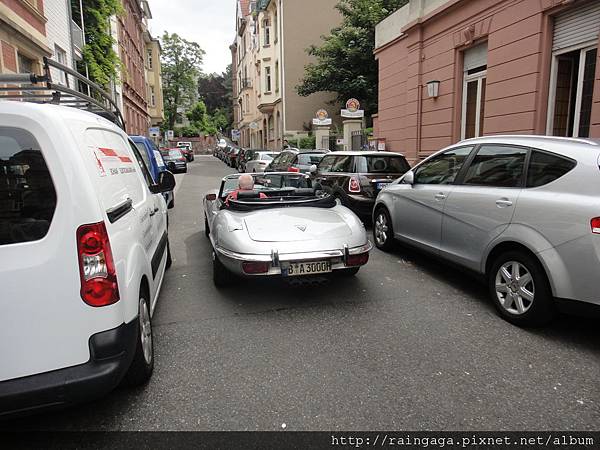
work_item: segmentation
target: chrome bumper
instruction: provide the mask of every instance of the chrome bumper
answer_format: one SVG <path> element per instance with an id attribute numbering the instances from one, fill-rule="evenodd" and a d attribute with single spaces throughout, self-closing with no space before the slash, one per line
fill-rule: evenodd
<path id="1" fill-rule="evenodd" d="M 332 264 L 332 271 L 350 268 L 346 264 L 347 258 L 351 255 L 363 254 L 371 251 L 374 245 L 368 240 L 367 243 L 361 246 L 350 248 L 345 245 L 343 249 L 326 251 L 310 252 L 290 253 L 280 254 L 277 250 L 273 249 L 270 255 L 264 254 L 246 254 L 234 252 L 217 246 L 215 249 L 222 263 L 232 271 L 241 275 L 254 276 L 261 276 L 282 275 L 282 267 L 291 262 L 304 262 L 326 260 L 330 260 Z M 249 275 L 244 273 L 242 267 L 242 262 L 271 262 L 270 270 L 266 273 L 254 275 Z"/>

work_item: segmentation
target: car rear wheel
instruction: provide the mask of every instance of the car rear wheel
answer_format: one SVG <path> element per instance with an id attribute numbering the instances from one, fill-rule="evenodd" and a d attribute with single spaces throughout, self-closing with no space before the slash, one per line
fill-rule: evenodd
<path id="1" fill-rule="evenodd" d="M 150 313 L 149 305 L 146 299 L 147 293 L 141 292 L 139 301 L 138 328 L 136 348 L 133 360 L 123 381 L 128 385 L 133 387 L 142 385 L 148 382 L 152 375 L 154 367 L 153 342 L 153 338 Z"/>
<path id="2" fill-rule="evenodd" d="M 551 321 L 555 314 L 555 309 L 550 286 L 543 268 L 537 259 L 527 253 L 519 251 L 510 251 L 499 256 L 494 262 L 488 275 L 489 290 L 493 301 L 500 315 L 506 320 L 518 326 L 541 326 Z"/>
<path id="3" fill-rule="evenodd" d="M 394 237 L 391 218 L 386 208 L 382 207 L 376 211 L 375 218 L 373 225 L 373 234 L 376 246 L 380 249 L 386 251 L 390 250 L 394 243 Z"/>
<path id="4" fill-rule="evenodd" d="M 231 285 L 233 280 L 233 275 L 221 262 L 213 250 L 213 281 L 215 286 L 219 288 L 222 287 L 226 287 Z"/>

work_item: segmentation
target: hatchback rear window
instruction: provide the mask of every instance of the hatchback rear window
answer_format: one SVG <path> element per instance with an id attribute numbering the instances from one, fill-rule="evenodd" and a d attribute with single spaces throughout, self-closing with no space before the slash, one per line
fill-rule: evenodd
<path id="1" fill-rule="evenodd" d="M 531 188 L 543 186 L 552 182 L 562 177 L 575 168 L 576 162 L 572 160 L 556 155 L 538 151 L 533 151 L 531 156 L 530 163 L 528 170 L 527 181 L 527 187 Z"/>
<path id="2" fill-rule="evenodd" d="M 298 157 L 298 163 L 304 165 L 318 165 L 325 155 L 326 154 L 299 154 Z"/>
<path id="3" fill-rule="evenodd" d="M 39 240 L 46 236 L 53 218 L 57 201 L 55 188 L 39 144 L 31 133 L 22 129 L 6 127 L 0 127 L 0 245 L 12 244 Z"/>
<path id="4" fill-rule="evenodd" d="M 357 172 L 362 173 L 394 173 L 403 174 L 410 170 L 410 166 L 403 156 L 381 156 L 378 155 L 374 156 L 361 156 L 356 158 L 357 164 Z"/>

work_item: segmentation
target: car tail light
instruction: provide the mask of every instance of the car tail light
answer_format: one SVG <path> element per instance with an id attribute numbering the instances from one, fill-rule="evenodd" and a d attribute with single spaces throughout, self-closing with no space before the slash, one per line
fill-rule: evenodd
<path id="1" fill-rule="evenodd" d="M 270 266 L 270 262 L 242 262 L 242 268 L 244 273 L 252 275 L 253 274 L 259 274 L 268 273 Z"/>
<path id="2" fill-rule="evenodd" d="M 93 307 L 101 307 L 110 305 L 120 301 L 119 293 L 115 267 L 107 231 L 104 222 L 93 224 L 83 225 L 77 229 L 77 243 L 80 269 L 81 285 L 81 296 L 84 302 Z"/>
<path id="3" fill-rule="evenodd" d="M 347 258 L 347 266 L 351 266 L 352 267 L 357 266 L 361 266 L 367 264 L 369 260 L 369 253 L 368 252 L 354 255 L 349 255 Z"/>
<path id="4" fill-rule="evenodd" d="M 360 181 L 355 177 L 351 177 L 349 183 L 349 192 L 354 193 L 360 193 L 361 191 Z"/>
<path id="5" fill-rule="evenodd" d="M 291 165 L 288 169 L 288 172 L 299 173 L 300 171 L 300 169 L 296 167 L 292 166 Z"/>
<path id="6" fill-rule="evenodd" d="M 591 223 L 592 233 L 596 234 L 600 234 L 600 217 L 599 217 L 591 219 Z"/>

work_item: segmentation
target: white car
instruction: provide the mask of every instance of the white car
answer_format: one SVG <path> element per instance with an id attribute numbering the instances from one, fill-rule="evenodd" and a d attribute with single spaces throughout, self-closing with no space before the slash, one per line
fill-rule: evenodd
<path id="1" fill-rule="evenodd" d="M 251 160 L 246 161 L 245 166 L 245 172 L 247 173 L 264 172 L 271 162 L 279 154 L 274 152 L 266 152 L 261 151 L 253 153 Z"/>
<path id="2" fill-rule="evenodd" d="M 107 120 L 91 113 L 62 106 L 0 101 L 0 287 L 0 416 L 27 413 L 50 407 L 67 405 L 103 395 L 124 381 L 132 385 L 143 384 L 151 377 L 154 362 L 151 321 L 170 256 L 167 229 L 167 205 L 161 193 L 174 189 L 174 176 L 164 171 L 155 185 L 138 149 L 121 129 Z"/>
<path id="3" fill-rule="evenodd" d="M 217 145 L 218 148 L 223 149 L 227 147 L 227 143 L 225 139 L 220 139 Z"/>

